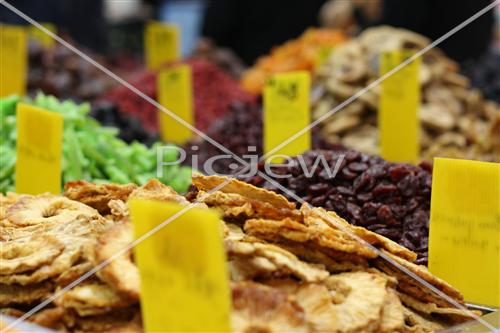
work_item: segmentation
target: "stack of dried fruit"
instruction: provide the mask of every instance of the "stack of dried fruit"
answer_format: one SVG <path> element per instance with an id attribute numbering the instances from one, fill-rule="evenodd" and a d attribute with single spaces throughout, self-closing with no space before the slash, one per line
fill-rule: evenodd
<path id="1" fill-rule="evenodd" d="M 262 111 L 260 107 L 251 104 L 237 103 L 233 103 L 225 116 L 213 123 L 205 133 L 208 136 L 225 147 L 240 158 L 245 155 L 255 155 L 259 157 L 263 155 L 263 134 Z M 192 166 L 209 174 L 212 171 L 203 169 L 204 163 L 210 158 L 227 154 L 215 146 L 211 143 L 197 137 L 187 143 L 184 148 L 187 154 L 186 162 L 189 163 L 193 160 L 192 156 L 197 155 L 198 165 Z M 231 174 L 241 167 L 241 163 L 239 163 L 234 159 L 229 157 L 214 160 L 213 165 L 213 171 L 222 174 Z M 313 127 L 312 134 L 312 146 L 319 149 L 329 149 L 333 147 L 325 142 L 321 139 L 317 130 Z M 255 147 L 254 151 L 248 147 Z"/>
<path id="2" fill-rule="evenodd" d="M 435 48 L 424 54 L 420 74 L 422 103 L 419 114 L 422 125 L 421 136 L 421 159 L 430 159 L 435 156 L 441 156 L 483 160 L 488 161 L 500 161 L 500 107 L 493 102 L 484 100 L 479 91 L 468 89 L 468 79 L 458 73 L 458 66 Z M 332 53 L 327 63 L 317 70 L 317 86 L 313 117 L 317 119 L 372 82 L 378 77 L 379 56 L 383 50 L 406 49 L 419 50 L 429 45 L 429 40 L 417 34 L 405 30 L 386 27 L 377 27 L 365 31 L 358 38 L 337 47 Z M 322 129 L 324 135 L 331 143 L 341 143 L 350 148 L 377 155 L 378 149 L 377 110 L 380 87 L 362 94 L 357 100 L 324 121 Z"/>
<path id="3" fill-rule="evenodd" d="M 265 82 L 266 78 L 275 73 L 285 72 L 299 70 L 311 70 L 317 65 L 322 53 L 326 53 L 339 44 L 347 40 L 345 34 L 339 30 L 323 29 L 313 29 L 311 28 L 297 39 L 288 42 L 281 46 L 274 48 L 269 55 L 258 59 L 257 63 L 244 74 L 241 81 L 243 87 L 247 90 L 253 93 L 261 93 Z"/>
<path id="4" fill-rule="evenodd" d="M 184 61 L 191 67 L 193 79 L 193 91 L 195 119 L 195 126 L 202 131 L 206 130 L 213 121 L 225 114 L 228 110 L 230 103 L 239 101 L 251 103 L 255 101 L 255 97 L 243 91 L 235 80 L 226 74 L 215 65 L 210 62 L 203 60 L 192 60 Z M 104 98 L 116 104 L 121 112 L 137 115 L 147 129 L 153 131 L 157 131 L 158 121 L 158 110 L 151 104 L 147 101 L 133 93 L 125 87 L 119 87 L 109 92 Z M 139 74 L 130 80 L 131 84 L 153 99 L 157 99 L 156 73 L 146 71 Z"/>
<path id="5" fill-rule="evenodd" d="M 417 253 L 418 257 L 415 263 L 427 265 L 431 182 L 431 172 L 430 165 L 413 166 L 406 164 L 390 163 L 378 157 L 366 155 L 353 150 L 340 150 L 314 150 L 289 160 L 287 164 L 274 167 L 270 166 L 273 173 L 268 175 L 294 195 L 315 206 L 334 211 L 354 225 L 361 226 L 393 240 Z M 278 192 L 293 200 L 295 199 L 261 177 L 258 175 L 243 179 L 254 185 Z M 272 174 L 290 175 L 290 178 L 276 178 Z M 324 167 L 320 160 L 330 167 L 330 174 Z M 260 171 L 266 173 L 264 167 L 260 164 Z"/>
<path id="6" fill-rule="evenodd" d="M 92 101 L 117 84 L 114 80 L 78 55 L 64 46 L 57 44 L 48 49 L 42 47 L 37 43 L 30 43 L 29 52 L 28 90 L 33 94 L 40 90 L 48 94 L 65 99 L 70 98 L 78 100 Z M 85 50 L 85 54 L 90 54 L 90 57 L 109 68 L 113 66 L 103 58 Z M 119 68 L 111 68 L 112 71 L 116 73 Z"/>
<path id="7" fill-rule="evenodd" d="M 28 103 L 60 114 L 64 120 L 64 125 L 62 151 L 62 182 L 84 179 L 88 181 L 126 183 L 131 182 L 142 184 L 157 175 L 157 148 L 162 144 L 156 143 L 150 149 L 140 142 L 134 142 L 129 145 L 118 138 L 118 129 L 110 127 L 103 127 L 94 119 L 87 116 L 91 109 L 89 104 L 77 104 L 69 100 L 61 102 L 54 97 L 38 94 L 35 99 L 21 99 L 15 96 L 0 99 L 0 120 L 2 127 L 0 134 L 0 150 L 2 154 L 2 162 L 0 166 L 0 192 L 12 191 L 15 183 L 16 143 L 16 106 L 18 102 Z M 186 191 L 190 183 L 191 169 L 175 165 L 165 166 L 161 180 L 173 187 L 180 192 Z M 162 158 L 164 162 L 174 162 L 177 158 L 178 152 L 174 149 L 164 149 Z"/>
<path id="8" fill-rule="evenodd" d="M 465 309 L 462 295 L 450 285 L 429 273 L 426 268 L 413 264 L 416 254 L 384 237 L 348 223 L 333 213 L 328 213 L 322 209 L 303 206 L 299 209 L 280 195 L 234 180 L 214 193 L 207 193 L 224 182 L 227 178 L 198 176 L 192 180 L 199 192 L 191 193 L 208 206 L 220 211 L 224 219 L 224 240 L 229 262 L 233 307 L 231 319 L 234 332 L 266 331 L 272 332 L 434 332 L 470 319 L 476 314 Z M 17 287 L 16 297 L 1 297 L 1 312 L 19 316 L 27 306 L 36 304 L 92 267 L 112 257 L 133 240 L 133 234 L 125 201 L 134 197 L 188 204 L 187 200 L 158 182 L 152 181 L 140 188 L 129 185 L 99 186 L 87 183 L 70 184 L 66 195 L 73 200 L 52 196 L 15 196 L 1 197 L 6 211 L 0 217 L 2 241 L 6 248 L 18 247 L 20 251 L 28 251 L 25 256 L 19 251 L 2 252 L 2 271 L 0 289 L 8 291 Z M 40 324 L 67 331 L 117 331 L 142 332 L 138 307 L 140 281 L 138 271 L 129 252 L 125 253 L 92 277 L 55 300 L 49 307 L 29 318 Z M 89 241 L 71 258 L 64 257 L 66 247 L 77 247 L 78 241 L 69 245 L 61 240 L 50 249 L 52 257 L 67 259 L 54 271 L 54 265 L 38 255 L 44 249 L 45 241 L 36 237 L 67 236 L 58 227 L 59 223 L 73 217 L 76 222 L 70 223 L 80 233 L 70 236 L 78 240 L 91 225 L 112 225 L 103 232 L 101 228 L 86 233 Z M 29 283 L 16 285 L 16 281 L 37 275 L 47 286 L 34 286 Z M 56 201 L 64 201 L 67 208 L 55 210 L 50 215 L 40 213 L 40 207 L 49 210 Z M 402 272 L 402 267 L 430 284 L 425 286 Z M 48 229 L 44 235 L 33 235 L 31 228 Z M 438 294 L 446 296 L 463 309 L 453 307 Z M 40 293 L 34 293 L 32 287 L 39 287 Z M 73 216 L 80 213 L 84 215 L 78 220 Z M 30 244 L 29 252 L 22 243 Z M 37 214 L 29 207 L 37 207 Z"/>

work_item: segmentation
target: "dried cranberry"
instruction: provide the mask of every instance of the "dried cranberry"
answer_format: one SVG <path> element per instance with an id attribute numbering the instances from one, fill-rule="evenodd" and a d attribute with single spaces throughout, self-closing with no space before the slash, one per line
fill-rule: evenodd
<path id="1" fill-rule="evenodd" d="M 395 192 L 396 194 L 397 188 L 395 185 L 391 184 L 380 184 L 375 187 L 373 191 L 373 195 L 375 199 L 379 199 L 393 195 L 394 195 Z"/>
<path id="2" fill-rule="evenodd" d="M 347 211 L 356 221 L 361 219 L 361 208 L 355 204 L 351 203 L 347 203 L 347 208 L 346 206 Z"/>
<path id="3" fill-rule="evenodd" d="M 329 189 L 330 188 L 327 184 L 321 183 L 317 183 L 319 184 L 314 184 L 310 186 L 308 190 L 309 192 L 309 193 L 317 195 L 318 194 L 322 194 L 326 193 Z"/>
<path id="4" fill-rule="evenodd" d="M 389 170 L 390 175 L 393 182 L 397 182 L 406 176 L 411 173 L 410 167 L 407 165 L 401 164 L 397 164 L 399 165 L 392 166 Z"/>
<path id="5" fill-rule="evenodd" d="M 353 162 L 349 164 L 348 167 L 350 170 L 358 173 L 362 172 L 368 169 L 368 165 L 365 163 L 364 163 Z"/>
<path id="6" fill-rule="evenodd" d="M 318 207 L 322 207 L 325 202 L 327 198 L 325 197 L 327 196 L 321 195 L 323 196 L 314 197 L 310 202 L 313 206 Z"/>
<path id="7" fill-rule="evenodd" d="M 389 206 L 385 205 L 382 205 L 377 211 L 377 216 L 381 221 L 386 222 L 387 222 L 393 218 L 393 215 L 391 210 Z"/>

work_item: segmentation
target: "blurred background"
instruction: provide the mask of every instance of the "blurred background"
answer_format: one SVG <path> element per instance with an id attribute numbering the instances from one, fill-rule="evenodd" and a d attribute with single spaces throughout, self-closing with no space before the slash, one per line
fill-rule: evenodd
<path id="1" fill-rule="evenodd" d="M 319 26 L 343 29 L 353 35 L 366 28 L 378 25 L 389 25 L 408 29 L 433 39 L 437 38 L 488 4 L 490 0 L 461 1 L 443 0 L 410 0 L 406 1 L 390 0 L 298 0 L 288 1 L 238 0 L 94 0 L 16 0 L 11 3 L 31 17 L 41 22 L 50 22 L 79 43 L 101 53 L 110 54 L 123 53 L 142 54 L 142 35 L 144 23 L 152 19 L 179 25 L 182 32 L 182 55 L 186 56 L 197 50 L 207 38 L 219 46 L 232 49 L 247 65 L 251 65 L 258 57 L 268 52 L 271 48 L 299 35 L 308 27 Z M 498 52 L 500 41 L 499 8 L 484 15 L 441 46 L 450 57 L 460 61 L 478 57 L 490 47 Z M 0 8 L 0 22 L 15 24 L 25 24 L 22 19 L 4 8 Z"/>

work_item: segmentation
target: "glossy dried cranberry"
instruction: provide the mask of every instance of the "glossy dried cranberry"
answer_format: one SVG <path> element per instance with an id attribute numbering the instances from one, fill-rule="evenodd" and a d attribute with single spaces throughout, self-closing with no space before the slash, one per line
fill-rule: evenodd
<path id="1" fill-rule="evenodd" d="M 380 198 L 391 196 L 395 194 L 397 190 L 396 186 L 392 184 L 380 184 L 375 187 L 373 191 L 373 195 L 375 199 L 382 199 Z"/>
<path id="2" fill-rule="evenodd" d="M 310 202 L 311 204 L 316 207 L 322 207 L 325 202 L 327 198 L 323 195 L 320 196 L 314 197 L 310 200 Z"/>
<path id="3" fill-rule="evenodd" d="M 346 210 L 347 208 L 347 211 L 356 221 L 361 219 L 361 208 L 355 204 L 353 203 L 347 203 Z"/>
<path id="4" fill-rule="evenodd" d="M 336 189 L 338 193 L 345 195 L 351 196 L 355 194 L 354 190 L 351 188 L 350 188 L 343 186 L 338 186 Z"/>
<path id="5" fill-rule="evenodd" d="M 327 184 L 323 183 L 319 183 L 309 186 L 308 191 L 308 192 L 315 195 L 321 194 L 325 194 L 330 188 L 331 187 Z"/>
<path id="6" fill-rule="evenodd" d="M 393 182 L 397 182 L 406 176 L 411 173 L 411 171 L 410 166 L 402 164 L 397 164 L 399 165 L 392 166 L 389 170 L 390 175 Z"/>
<path id="7" fill-rule="evenodd" d="M 384 222 L 387 222 L 393 218 L 393 215 L 391 210 L 389 206 L 385 205 L 383 205 L 379 207 L 377 211 L 377 216 L 379 219 L 380 220 Z"/>
<path id="8" fill-rule="evenodd" d="M 368 165 L 365 163 L 353 162 L 349 164 L 348 167 L 350 170 L 358 173 L 362 172 L 368 169 Z"/>

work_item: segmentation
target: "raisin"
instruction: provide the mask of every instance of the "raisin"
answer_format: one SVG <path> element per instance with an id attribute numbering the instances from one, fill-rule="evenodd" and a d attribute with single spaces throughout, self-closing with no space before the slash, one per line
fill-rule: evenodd
<path id="1" fill-rule="evenodd" d="M 365 163 L 353 162 L 349 164 L 348 167 L 350 170 L 359 173 L 365 171 L 368 169 L 368 165 Z"/>

